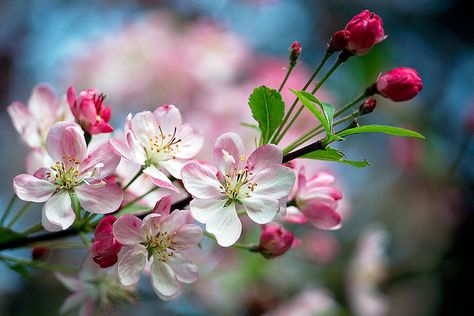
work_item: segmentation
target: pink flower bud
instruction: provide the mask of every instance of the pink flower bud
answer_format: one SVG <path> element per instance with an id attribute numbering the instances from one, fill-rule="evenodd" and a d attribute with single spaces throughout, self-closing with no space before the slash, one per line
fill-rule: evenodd
<path id="1" fill-rule="evenodd" d="M 295 41 L 291 46 L 289 49 L 289 56 L 290 62 L 293 66 L 294 65 L 297 63 L 298 59 L 301 54 L 302 50 L 302 48 L 301 44 L 297 41 Z"/>
<path id="2" fill-rule="evenodd" d="M 287 230 L 279 224 L 273 223 L 265 226 L 260 237 L 259 249 L 263 256 L 267 258 L 272 258 L 280 256 L 287 252 L 291 248 L 295 241 L 295 238 L 293 232 Z"/>
<path id="3" fill-rule="evenodd" d="M 346 49 L 349 42 L 350 35 L 350 31 L 346 30 L 342 30 L 335 32 L 332 36 L 330 41 L 328 44 L 328 53 L 332 53 Z"/>
<path id="4" fill-rule="evenodd" d="M 344 29 L 350 32 L 349 40 L 346 49 L 355 55 L 366 55 L 374 45 L 384 40 L 386 36 L 384 32 L 382 19 L 374 13 L 368 10 L 364 10 L 354 17 L 349 22 Z"/>
<path id="5" fill-rule="evenodd" d="M 46 259 L 49 253 L 49 248 L 45 247 L 34 247 L 31 254 L 32 260 L 38 261 L 42 261 Z"/>
<path id="6" fill-rule="evenodd" d="M 416 96 L 423 87 L 423 83 L 416 70 L 411 68 L 399 67 L 401 68 L 396 68 L 380 76 L 376 83 L 376 87 L 379 94 L 396 102 L 409 100 Z"/>
<path id="7" fill-rule="evenodd" d="M 67 92 L 67 100 L 71 109 L 71 111 L 82 128 L 91 135 L 103 133 L 109 133 L 113 131 L 112 126 L 108 124 L 111 116 L 111 111 L 110 107 L 106 107 L 104 104 L 105 95 L 100 93 L 95 89 L 82 90 L 77 98 L 73 87 L 70 87 Z"/>
<path id="8" fill-rule="evenodd" d="M 367 114 L 372 112 L 375 110 L 377 103 L 376 99 L 372 98 L 368 98 L 359 108 L 360 113 L 363 114 Z"/>
<path id="9" fill-rule="evenodd" d="M 93 260 L 102 268 L 106 268 L 111 266 L 115 264 L 118 260 L 118 253 L 120 252 L 122 245 L 114 238 L 113 231 L 113 226 L 112 226 L 116 219 L 113 215 L 108 215 L 102 219 L 95 229 L 93 243 L 91 249 L 93 256 Z"/>

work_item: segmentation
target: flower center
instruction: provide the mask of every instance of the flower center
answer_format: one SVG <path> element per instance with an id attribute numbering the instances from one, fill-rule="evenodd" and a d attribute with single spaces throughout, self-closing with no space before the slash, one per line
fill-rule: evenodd
<path id="1" fill-rule="evenodd" d="M 229 198 L 225 206 L 229 205 L 233 202 L 240 203 L 242 198 L 249 198 L 257 185 L 255 182 L 250 181 L 250 179 L 253 174 L 247 167 L 241 168 L 236 167 L 234 171 L 229 174 L 225 175 L 223 180 L 220 186 L 221 192 L 225 194 Z M 240 161 L 245 161 L 245 157 L 240 157 Z"/>
<path id="2" fill-rule="evenodd" d="M 173 256 L 175 250 L 175 246 L 176 242 L 173 238 L 176 234 L 174 231 L 171 235 L 167 232 L 159 232 L 156 236 L 151 237 L 145 245 L 148 251 L 148 257 L 154 256 L 155 259 L 161 261 L 166 262 L 169 257 Z"/>
<path id="3" fill-rule="evenodd" d="M 149 138 L 148 154 L 149 160 L 155 163 L 160 163 L 158 162 L 176 158 L 175 155 L 179 150 L 179 144 L 182 140 L 177 138 L 177 130 L 175 126 L 173 133 L 165 134 L 160 125 L 159 127 L 160 134 L 153 138 Z"/>
<path id="4" fill-rule="evenodd" d="M 63 156 L 64 160 L 69 162 L 68 166 L 63 162 L 56 161 L 56 163 L 49 168 L 55 172 L 47 172 L 46 175 L 47 179 L 58 185 L 62 189 L 70 190 L 74 187 L 80 184 L 83 181 L 79 177 L 80 172 L 79 169 L 80 162 L 73 157 L 69 156 Z"/>

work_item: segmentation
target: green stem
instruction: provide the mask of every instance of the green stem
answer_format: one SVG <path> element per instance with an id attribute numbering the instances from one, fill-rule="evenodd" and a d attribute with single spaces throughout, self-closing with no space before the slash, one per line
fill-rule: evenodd
<path id="1" fill-rule="evenodd" d="M 258 245 L 249 244 L 235 243 L 231 246 L 235 248 L 251 251 L 254 252 L 258 250 Z M 215 241 L 217 241 L 216 237 L 212 234 L 206 231 L 204 231 L 204 235 L 209 238 Z"/>
<path id="2" fill-rule="evenodd" d="M 291 73 L 295 66 L 295 65 L 290 64 L 290 65 L 282 82 L 278 90 L 278 92 L 281 92 Z"/>
<path id="3" fill-rule="evenodd" d="M 143 169 L 144 168 L 140 168 L 140 169 L 134 176 L 123 188 L 124 192 L 142 173 Z"/>
<path id="4" fill-rule="evenodd" d="M 41 223 L 38 223 L 28 228 L 20 234 L 26 235 L 29 235 L 40 231 L 43 230 L 43 227 Z"/>
<path id="5" fill-rule="evenodd" d="M 129 202 L 121 208 L 123 209 L 135 203 L 145 197 L 149 194 L 157 190 L 159 187 L 156 186 L 138 197 Z"/>
<path id="6" fill-rule="evenodd" d="M 49 242 L 35 243 L 30 246 L 34 247 L 39 246 L 46 247 L 52 249 L 82 249 L 87 248 L 84 244 L 83 242 L 73 242 L 57 241 L 55 242 Z"/>
<path id="7" fill-rule="evenodd" d="M 11 210 L 14 204 L 17 199 L 17 198 L 16 194 L 13 194 L 12 197 L 11 197 L 6 209 L 3 214 L 0 220 L 0 226 L 4 226 L 3 225 Z"/>
<path id="8" fill-rule="evenodd" d="M 19 264 L 28 266 L 33 268 L 51 271 L 56 271 L 70 273 L 74 273 L 78 272 L 78 269 L 71 267 L 52 263 L 40 261 L 32 261 L 20 258 L 17 258 L 5 255 L 0 253 L 0 260 L 7 261 L 7 262 Z"/>
<path id="9" fill-rule="evenodd" d="M 91 244 L 91 240 L 87 234 L 88 233 L 83 232 L 79 232 L 79 235 L 82 241 L 86 247 L 89 247 Z"/>
<path id="10" fill-rule="evenodd" d="M 334 64 L 323 77 L 316 85 L 311 92 L 311 94 L 315 94 L 319 89 L 332 74 L 344 61 L 343 59 L 339 58 L 338 58 Z M 279 138 L 275 138 L 275 144 L 278 144 L 282 139 L 286 133 L 296 120 L 303 110 L 304 106 L 302 105 L 301 105 L 298 110 L 282 132 L 278 137 Z"/>
<path id="11" fill-rule="evenodd" d="M 368 96 L 368 93 L 365 91 L 351 101 L 347 103 L 338 110 L 335 112 L 334 117 L 336 117 L 338 116 L 349 109 L 354 105 L 356 104 Z"/>
<path id="12" fill-rule="evenodd" d="M 23 206 L 17 213 L 15 216 L 6 227 L 9 228 L 11 228 L 24 214 L 27 211 L 31 204 L 31 202 L 25 202 Z"/>
<path id="13" fill-rule="evenodd" d="M 279 127 L 270 140 L 270 142 L 272 142 L 276 139 L 286 123 L 290 117 L 294 109 L 298 102 L 298 98 L 295 98 L 295 99 L 293 103 L 283 119 L 283 120 Z M 327 52 L 326 53 L 320 63 L 315 70 L 303 88 L 302 91 L 306 91 L 306 90 L 310 85 L 318 74 L 328 59 L 332 54 L 331 54 Z"/>
<path id="14" fill-rule="evenodd" d="M 448 175 L 451 175 L 455 173 L 457 169 L 465 155 L 472 139 L 472 134 L 468 132 L 467 132 L 464 137 L 461 144 L 458 154 L 456 158 L 448 170 Z"/>

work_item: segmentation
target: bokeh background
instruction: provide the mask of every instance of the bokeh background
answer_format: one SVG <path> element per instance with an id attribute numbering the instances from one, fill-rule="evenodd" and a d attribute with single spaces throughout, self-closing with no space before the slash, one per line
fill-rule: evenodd
<path id="1" fill-rule="evenodd" d="M 281 258 L 269 261 L 257 255 L 205 247 L 201 267 L 203 276 L 178 299 L 169 303 L 159 302 L 145 280 L 140 284 L 141 304 L 119 306 L 104 314 L 119 315 L 140 314 L 171 315 L 374 315 L 463 315 L 470 306 L 470 287 L 474 282 L 472 269 L 473 211 L 474 144 L 469 141 L 474 130 L 466 125 L 474 110 L 474 25 L 469 1 L 418 0 L 368 1 L 332 0 L 162 0 L 41 1 L 1 0 L 0 6 L 0 205 L 6 205 L 12 193 L 11 179 L 24 170 L 23 159 L 28 150 L 16 133 L 5 109 L 14 100 L 26 102 L 35 83 L 48 82 L 61 96 L 71 84 L 78 90 L 93 87 L 105 92 L 113 113 L 112 124 L 121 129 L 126 114 L 168 103 L 176 104 L 183 110 L 186 120 L 198 125 L 208 137 L 201 158 L 205 158 L 219 133 L 233 130 L 252 140 L 252 132 L 238 123 L 251 121 L 246 99 L 253 88 L 263 84 L 277 88 L 287 69 L 287 49 L 295 39 L 303 45 L 302 60 L 286 87 L 300 89 L 324 52 L 327 40 L 353 16 L 366 7 L 382 16 L 388 39 L 375 47 L 367 56 L 349 59 L 327 83 L 319 97 L 338 106 L 355 97 L 382 72 L 401 65 L 416 68 L 424 80 L 424 89 L 415 100 L 396 104 L 379 97 L 377 110 L 363 121 L 405 126 L 420 131 L 427 137 L 426 141 L 395 138 L 380 135 L 352 138 L 339 146 L 350 158 L 370 160 L 372 167 L 361 169 L 330 164 L 311 163 L 312 170 L 328 170 L 335 173 L 344 196 L 340 211 L 344 213 L 344 225 L 339 231 L 329 232 L 308 228 L 297 231 L 304 244 Z M 69 294 L 52 275 L 40 271 L 27 280 L 0 264 L 0 315 L 56 315 L 61 302 Z M 66 252 L 49 254 L 54 260 L 79 262 L 84 252 L 71 250 Z M 17 226 L 25 228 L 39 218 L 39 208 L 34 209 Z M 315 122 L 307 115 L 292 131 L 291 136 L 305 130 Z M 20 256 L 30 256 L 28 249 L 8 252 Z M 284 100 L 292 101 L 286 91 Z"/>

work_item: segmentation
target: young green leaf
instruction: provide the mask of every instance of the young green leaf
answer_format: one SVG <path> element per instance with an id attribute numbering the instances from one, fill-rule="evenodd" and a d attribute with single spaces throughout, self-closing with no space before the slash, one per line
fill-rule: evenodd
<path id="1" fill-rule="evenodd" d="M 362 161 L 356 161 L 348 160 L 344 159 L 344 154 L 340 151 L 333 148 L 325 147 L 327 149 L 314 151 L 301 157 L 304 158 L 317 160 L 332 161 L 347 164 L 360 168 L 365 167 L 370 165 L 366 160 Z"/>
<path id="2" fill-rule="evenodd" d="M 417 132 L 402 128 L 390 126 L 380 125 L 366 125 L 364 126 L 356 127 L 341 131 L 337 134 L 339 137 L 343 137 L 355 134 L 364 133 L 383 133 L 391 135 L 416 138 L 425 139 L 424 136 Z"/>
<path id="3" fill-rule="evenodd" d="M 0 243 L 5 243 L 22 237 L 24 236 L 7 228 L 1 227 L 0 228 Z"/>
<path id="4" fill-rule="evenodd" d="M 249 98 L 249 104 L 253 117 L 258 123 L 261 133 L 261 143 L 268 143 L 270 138 L 282 122 L 284 114 L 285 105 L 279 92 L 274 89 L 269 88 L 265 86 L 261 86 L 253 90 L 253 91 Z"/>
<path id="5" fill-rule="evenodd" d="M 298 91 L 290 89 L 292 93 L 294 93 L 306 108 L 320 121 L 328 135 L 331 133 L 331 129 L 332 123 L 329 122 L 326 114 L 323 115 L 320 110 L 316 107 L 312 101 L 310 101 L 309 96 L 313 96 L 309 93 L 304 91 Z"/>

